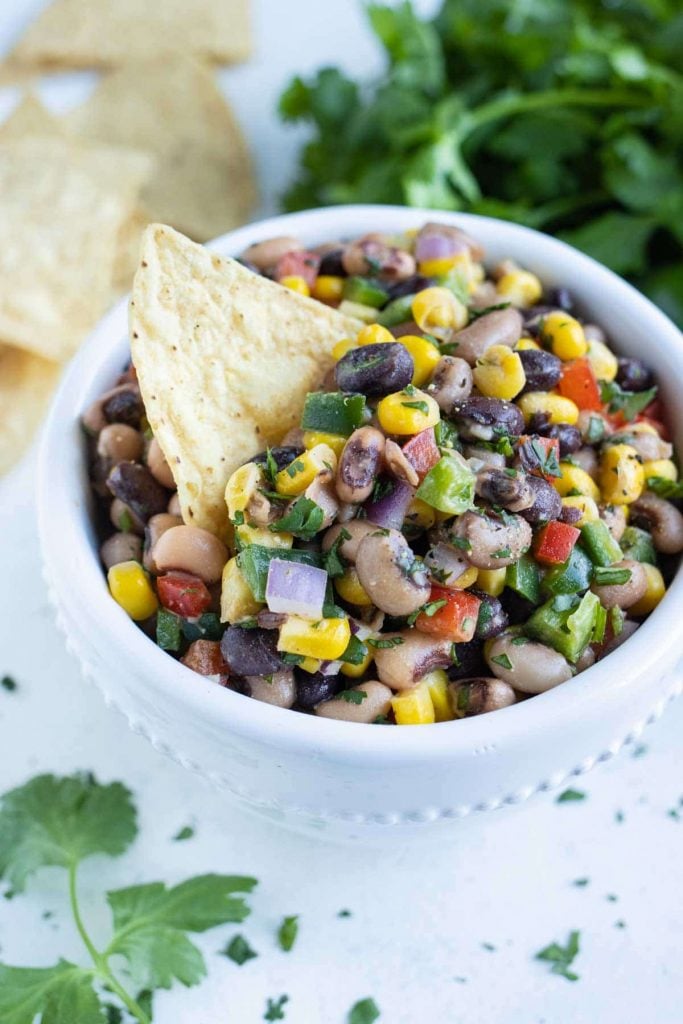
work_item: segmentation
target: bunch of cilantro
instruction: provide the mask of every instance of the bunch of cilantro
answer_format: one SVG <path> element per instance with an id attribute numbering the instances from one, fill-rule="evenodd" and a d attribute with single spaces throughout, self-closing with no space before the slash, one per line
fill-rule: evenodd
<path id="1" fill-rule="evenodd" d="M 388 67 L 376 81 L 357 83 L 335 68 L 323 68 L 311 80 L 294 79 L 279 100 L 284 120 L 308 122 L 313 134 L 301 152 L 299 176 L 283 198 L 286 210 L 349 202 L 395 203 L 481 213 L 512 220 L 558 235 L 629 278 L 683 324 L 683 10 L 677 0 L 445 0 L 435 19 L 420 19 L 408 1 L 391 7 L 373 3 L 366 8 L 371 25 L 386 53 Z"/>

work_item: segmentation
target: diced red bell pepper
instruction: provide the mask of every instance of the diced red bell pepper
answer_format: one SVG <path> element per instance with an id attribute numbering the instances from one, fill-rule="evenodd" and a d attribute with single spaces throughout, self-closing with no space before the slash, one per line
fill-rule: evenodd
<path id="1" fill-rule="evenodd" d="M 544 526 L 535 537 L 533 548 L 533 552 L 537 561 L 548 565 L 560 565 L 567 561 L 576 542 L 582 533 L 578 528 L 559 521 L 551 521 Z"/>
<path id="2" fill-rule="evenodd" d="M 440 452 L 435 439 L 434 429 L 430 427 L 413 436 L 404 446 L 402 450 L 406 458 L 416 471 L 421 482 L 426 475 L 440 460 Z"/>
<path id="3" fill-rule="evenodd" d="M 603 406 L 600 390 L 595 374 L 588 359 L 580 358 L 563 364 L 561 378 L 557 386 L 558 393 L 574 402 L 580 410 L 600 411 Z"/>
<path id="4" fill-rule="evenodd" d="M 437 586 L 432 586 L 429 603 L 445 601 L 445 603 L 430 614 L 429 608 L 418 615 L 415 625 L 420 632 L 456 642 L 468 642 L 473 639 L 476 628 L 481 599 L 465 590 L 455 590 Z"/>
<path id="5" fill-rule="evenodd" d="M 277 261 L 274 272 L 275 280 L 279 281 L 288 276 L 298 276 L 303 277 L 307 284 L 312 287 L 317 277 L 320 263 L 320 255 L 302 250 L 287 252 Z"/>
<path id="6" fill-rule="evenodd" d="M 520 435 L 518 442 L 517 450 L 523 468 L 533 475 L 539 476 L 549 481 L 559 476 L 560 445 L 558 439 L 546 437 L 541 435 Z M 539 451 L 534 448 L 540 449 L 542 461 L 539 457 Z"/>
<path id="7" fill-rule="evenodd" d="M 198 576 L 178 571 L 174 571 L 158 577 L 156 581 L 157 593 L 161 604 L 165 608 L 184 618 L 193 618 L 199 616 L 208 609 L 211 603 L 211 594 L 202 580 Z"/>

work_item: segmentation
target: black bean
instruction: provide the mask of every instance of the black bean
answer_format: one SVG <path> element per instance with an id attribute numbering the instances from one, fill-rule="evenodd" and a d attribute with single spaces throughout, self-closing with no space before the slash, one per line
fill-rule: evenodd
<path id="1" fill-rule="evenodd" d="M 529 434 L 537 434 L 547 436 L 548 432 L 551 428 L 551 419 L 549 414 L 544 412 L 537 412 L 532 414 L 527 426 Z"/>
<path id="2" fill-rule="evenodd" d="M 496 436 L 505 435 L 517 436 L 524 431 L 524 418 L 517 406 L 507 401 L 490 397 L 475 396 L 455 405 L 451 416 L 459 424 L 461 435 L 466 439 L 478 439 L 489 440 Z"/>
<path id="3" fill-rule="evenodd" d="M 508 617 L 499 599 L 474 589 L 473 591 L 481 600 L 475 635 L 475 639 L 483 641 L 500 633 L 508 626 Z"/>
<path id="4" fill-rule="evenodd" d="M 535 609 L 534 604 L 515 591 L 506 587 L 500 597 L 501 603 L 508 617 L 510 625 L 515 625 L 526 622 Z"/>
<path id="5" fill-rule="evenodd" d="M 108 423 L 121 423 L 138 428 L 144 412 L 144 406 L 139 391 L 135 388 L 130 390 L 121 391 L 113 395 L 103 404 L 102 411 Z"/>
<path id="6" fill-rule="evenodd" d="M 415 274 L 403 280 L 395 282 L 388 288 L 389 302 L 397 298 L 412 295 L 426 288 L 431 287 L 434 283 L 434 279 L 421 274 Z"/>
<path id="7" fill-rule="evenodd" d="M 398 342 L 362 346 L 352 349 L 343 356 L 336 365 L 335 375 L 338 388 L 345 393 L 360 393 L 370 396 L 381 396 L 400 391 L 411 382 L 414 371 L 413 360 L 406 348 Z"/>
<path id="8" fill-rule="evenodd" d="M 574 302 L 572 294 L 566 287 L 560 286 L 550 290 L 548 298 L 550 303 L 556 308 L 567 312 L 571 312 L 574 306 Z"/>
<path id="9" fill-rule="evenodd" d="M 564 457 L 577 451 L 581 448 L 583 444 L 580 431 L 577 427 L 567 424 L 552 424 L 546 434 L 547 437 L 558 440 L 559 444 L 560 456 Z"/>
<path id="10" fill-rule="evenodd" d="M 319 267 L 319 274 L 327 276 L 339 276 L 346 277 L 347 275 L 342 262 L 343 247 L 324 254 L 321 259 Z"/>
<path id="11" fill-rule="evenodd" d="M 458 663 L 448 668 L 447 672 L 450 679 L 465 678 L 478 675 L 485 675 L 488 670 L 483 654 L 483 644 L 481 640 L 475 639 L 467 643 L 456 643 L 456 652 Z"/>
<path id="12" fill-rule="evenodd" d="M 652 372 L 641 359 L 633 358 L 619 358 L 616 382 L 625 390 L 639 392 L 646 390 L 652 386 L 654 380 Z"/>
<path id="13" fill-rule="evenodd" d="M 331 675 L 327 676 L 320 673 L 308 673 L 301 671 L 296 671 L 296 706 L 302 709 L 311 710 L 319 703 L 335 696 L 343 686 L 339 676 Z"/>
<path id="14" fill-rule="evenodd" d="M 257 628 L 247 629 L 236 626 L 229 626 L 223 635 L 221 642 L 221 652 L 232 674 L 243 676 L 258 675 L 269 675 L 282 669 L 284 664 L 277 650 L 278 637 L 276 631 Z"/>
<path id="15" fill-rule="evenodd" d="M 545 304 L 538 304 L 521 311 L 525 333 L 532 336 L 537 336 L 541 327 L 543 318 L 556 310 L 556 306 Z"/>
<path id="16" fill-rule="evenodd" d="M 125 461 L 117 464 L 111 471 L 107 479 L 107 487 L 111 493 L 125 503 L 138 518 L 145 522 L 153 515 L 166 511 L 169 499 L 169 492 L 156 480 L 145 466 L 134 462 Z"/>
<path id="17" fill-rule="evenodd" d="M 535 494 L 534 504 L 529 508 L 522 510 L 519 514 L 531 524 L 557 519 L 562 511 L 562 503 L 560 495 L 552 485 L 540 477 L 529 475 L 526 480 Z"/>
<path id="18" fill-rule="evenodd" d="M 521 471 L 506 470 L 494 468 L 485 468 L 477 474 L 476 485 L 476 493 L 490 503 L 516 512 L 529 501 L 529 487 L 526 481 L 526 474 Z"/>
<path id="19" fill-rule="evenodd" d="M 552 353 L 537 349 L 520 350 L 518 353 L 524 369 L 526 380 L 524 391 L 547 391 L 553 389 L 560 380 L 562 372 L 562 364 L 560 359 Z"/>
<path id="20" fill-rule="evenodd" d="M 287 445 L 289 446 L 277 446 L 270 449 L 270 453 L 275 462 L 278 472 L 282 470 L 306 450 L 301 446 Z M 246 461 L 265 466 L 267 463 L 267 452 L 263 451 Z"/>

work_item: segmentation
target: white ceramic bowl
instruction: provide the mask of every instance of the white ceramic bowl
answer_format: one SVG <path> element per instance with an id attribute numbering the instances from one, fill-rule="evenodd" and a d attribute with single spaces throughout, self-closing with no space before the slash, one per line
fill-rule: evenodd
<path id="1" fill-rule="evenodd" d="M 86 675 L 127 718 L 130 726 L 162 751 L 274 819 L 342 838 L 398 837 L 431 830 L 440 831 L 474 812 L 518 803 L 608 759 L 635 738 L 681 688 L 682 646 L 679 629 L 683 575 L 679 572 L 662 604 L 629 641 L 604 661 L 556 689 L 515 706 L 480 717 L 422 728 L 373 728 L 294 713 L 253 701 L 205 680 L 165 654 L 138 629 L 108 595 L 91 524 L 87 476 L 78 418 L 82 410 L 112 383 L 128 357 L 126 301 L 112 309 L 72 363 L 52 407 L 41 447 L 38 495 L 41 539 L 47 580 L 65 634 Z M 547 285 L 566 285 L 578 299 L 582 313 L 604 327 L 620 353 L 643 356 L 656 370 L 680 446 L 683 442 L 683 339 L 673 324 L 645 298 L 608 270 L 563 243 L 523 227 L 475 216 L 376 206 L 355 206 L 317 210 L 271 219 L 228 234 L 213 244 L 218 252 L 237 255 L 251 242 L 286 233 L 313 244 L 372 231 L 400 231 L 437 219 L 462 226 L 483 242 L 491 261 L 510 256 L 540 276 Z"/>

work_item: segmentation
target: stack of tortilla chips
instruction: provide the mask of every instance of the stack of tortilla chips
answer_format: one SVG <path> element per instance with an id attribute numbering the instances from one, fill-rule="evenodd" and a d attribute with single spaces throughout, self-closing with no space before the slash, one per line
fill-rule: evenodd
<path id="1" fill-rule="evenodd" d="M 51 71 L 85 67 L 103 70 L 103 76 L 88 100 L 65 117 L 53 117 L 30 92 L 0 128 L 0 473 L 6 471 L 28 446 L 57 381 L 62 363 L 70 357 L 114 300 L 130 287 L 143 230 L 150 221 L 165 221 L 200 242 L 246 222 L 255 204 L 255 188 L 249 155 L 234 116 L 216 84 L 212 65 L 246 59 L 250 51 L 247 0 L 160 0 L 151 6 L 134 0 L 54 0 L 28 29 L 2 67 L 3 78 L 22 81 Z"/>

